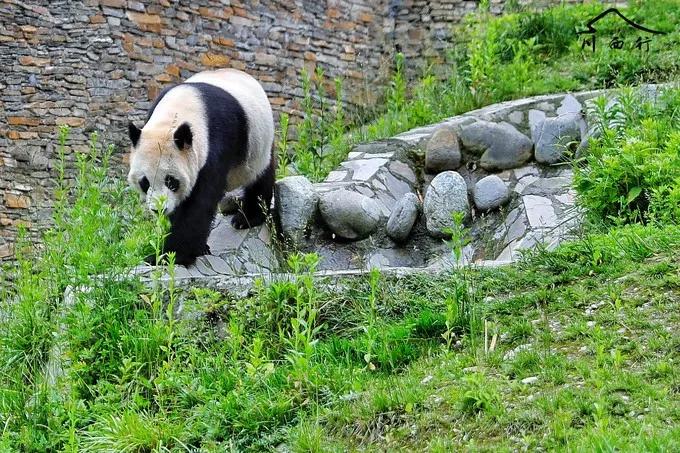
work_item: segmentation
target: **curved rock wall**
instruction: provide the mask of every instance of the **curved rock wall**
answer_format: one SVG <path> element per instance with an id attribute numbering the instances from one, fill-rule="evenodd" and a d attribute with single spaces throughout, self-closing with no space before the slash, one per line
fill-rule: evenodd
<path id="1" fill-rule="evenodd" d="M 518 260 L 522 252 L 542 245 L 550 249 L 569 238 L 580 227 L 581 219 L 572 187 L 572 158 L 588 141 L 593 130 L 587 126 L 587 106 L 591 99 L 602 94 L 609 96 L 611 105 L 616 102 L 616 91 L 590 91 L 582 93 L 541 96 L 493 105 L 401 134 L 391 139 L 356 146 L 344 162 L 321 183 L 313 184 L 300 175 L 276 181 L 274 214 L 281 236 L 272 235 L 267 225 L 248 230 L 235 230 L 224 215 L 219 214 L 209 241 L 211 255 L 199 257 L 195 265 L 176 268 L 176 277 L 185 282 L 199 281 L 212 286 L 235 276 L 272 274 L 286 271 L 284 256 L 290 249 L 316 253 L 320 256 L 319 271 L 332 274 L 359 273 L 375 267 L 388 271 L 405 272 L 417 271 L 436 272 L 463 264 L 497 266 Z M 457 263 L 451 249 L 442 239 L 450 236 L 451 212 L 460 212 L 470 239 Z M 639 89 L 644 98 L 656 103 L 664 87 L 648 85 Z M 425 165 L 431 152 L 456 157 L 442 159 L 449 167 L 429 168 Z M 555 162 L 540 162 L 541 146 L 553 147 L 559 154 Z M 490 150 L 505 167 L 488 166 L 484 157 Z M 143 274 L 151 270 L 147 265 L 136 269 Z M 529 142 L 529 154 L 519 153 Z"/>

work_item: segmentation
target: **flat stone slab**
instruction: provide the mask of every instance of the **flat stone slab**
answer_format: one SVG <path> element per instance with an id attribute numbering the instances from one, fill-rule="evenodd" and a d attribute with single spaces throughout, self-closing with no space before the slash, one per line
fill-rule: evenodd
<path id="1" fill-rule="evenodd" d="M 523 201 L 531 227 L 535 228 L 550 227 L 557 226 L 558 220 L 550 198 L 534 195 L 527 195 L 523 197 Z"/>
<path id="2" fill-rule="evenodd" d="M 346 161 L 341 164 L 342 167 L 348 169 L 351 173 L 350 179 L 361 181 L 367 181 L 377 173 L 380 168 L 386 164 L 388 160 L 384 158 L 377 158 L 375 159 L 361 159 Z"/>

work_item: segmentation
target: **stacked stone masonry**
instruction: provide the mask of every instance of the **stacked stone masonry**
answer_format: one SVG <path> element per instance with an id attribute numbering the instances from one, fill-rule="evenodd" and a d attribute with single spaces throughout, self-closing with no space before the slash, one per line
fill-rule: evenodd
<path id="1" fill-rule="evenodd" d="M 201 69 L 231 67 L 248 70 L 262 81 L 276 113 L 289 112 L 294 118 L 300 115 L 300 69 L 312 71 L 317 64 L 323 67 L 330 81 L 341 76 L 345 82 L 345 101 L 349 107 L 374 104 L 397 49 L 405 52 L 412 68 L 431 62 L 434 54 L 441 60 L 442 49 L 454 38 L 450 26 L 477 7 L 477 0 L 251 0 L 142 1 L 125 0 L 22 1 L 0 0 L 0 259 L 11 257 L 13 244 L 19 226 L 25 226 L 36 240 L 49 223 L 51 199 L 55 178 L 56 128 L 66 124 L 72 129 L 66 148 L 67 175 L 73 167 L 74 153 L 86 151 L 90 134 L 97 131 L 100 143 L 116 145 L 118 150 L 126 149 L 125 125 L 130 118 L 141 122 L 150 102 L 164 86 L 181 81 Z M 123 174 L 125 155 L 121 151 L 114 158 L 115 173 Z M 500 12 L 504 1 L 492 0 L 492 11 Z M 334 97 L 334 86 L 330 82 L 326 88 L 329 98 Z"/>

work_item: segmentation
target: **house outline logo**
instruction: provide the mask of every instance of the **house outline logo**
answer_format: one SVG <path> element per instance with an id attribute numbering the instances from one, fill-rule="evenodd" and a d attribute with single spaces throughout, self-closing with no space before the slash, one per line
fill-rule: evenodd
<path id="1" fill-rule="evenodd" d="M 582 51 L 588 44 L 592 47 L 592 51 L 595 52 L 597 31 L 593 25 L 606 16 L 613 14 L 617 15 L 631 27 L 644 32 L 654 35 L 664 35 L 668 33 L 661 31 L 651 29 L 636 23 L 625 16 L 616 8 L 609 8 L 590 20 L 586 25 L 586 30 L 577 31 L 576 35 L 588 35 L 591 37 L 584 39 L 581 47 Z M 649 50 L 649 44 L 651 38 L 643 42 L 639 36 L 635 46 L 635 47 L 641 50 L 643 44 L 647 44 L 647 50 Z M 621 49 L 623 45 L 623 41 L 613 41 L 609 46 L 615 49 Z"/>

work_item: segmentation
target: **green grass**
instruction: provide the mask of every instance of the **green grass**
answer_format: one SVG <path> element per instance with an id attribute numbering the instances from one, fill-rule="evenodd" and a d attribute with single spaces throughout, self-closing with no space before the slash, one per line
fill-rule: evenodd
<path id="1" fill-rule="evenodd" d="M 154 301 L 154 293 L 130 281 L 104 280 L 89 292 L 81 293 L 63 319 L 67 328 L 61 334 L 43 312 L 29 314 L 21 305 L 3 306 L 12 316 L 2 330 L 3 356 L 0 395 L 3 446 L 8 450 L 35 451 L 221 451 L 232 448 L 258 451 L 285 444 L 297 451 L 408 449 L 442 451 L 453 446 L 460 448 L 504 450 L 544 448 L 573 450 L 616 449 L 671 451 L 677 449 L 680 400 L 678 377 L 680 310 L 680 228 L 632 225 L 586 237 L 552 252 L 538 252 L 513 268 L 468 271 L 468 285 L 474 290 L 481 323 L 456 331 L 453 343 L 445 341 L 447 304 L 458 286 L 458 275 L 418 276 L 396 279 L 377 275 L 344 282 L 344 291 L 328 291 L 302 267 L 298 281 L 261 286 L 252 297 L 240 301 L 200 288 L 182 298 L 185 308 L 201 316 L 178 320 Z M 41 375 L 51 343 L 64 340 L 70 364 L 57 386 L 48 386 Z M 44 352 L 11 358 L 15 350 Z M 31 321 L 45 328 L 15 330 Z M 521 380 L 535 377 L 538 381 L 525 385 Z"/>
<path id="2" fill-rule="evenodd" d="M 341 450 L 368 449 L 445 451 L 455 449 L 506 451 L 521 449 L 673 451 L 679 447 L 680 394 L 677 383 L 678 338 L 680 293 L 680 263 L 677 259 L 678 227 L 652 233 L 650 227 L 627 227 L 602 236 L 587 238 L 612 252 L 609 260 L 585 264 L 580 243 L 552 253 L 537 255 L 519 267 L 480 273 L 480 290 L 487 301 L 481 308 L 488 323 L 487 336 L 499 338 L 493 350 L 464 343 L 460 349 L 426 355 L 412 362 L 397 376 L 389 378 L 376 376 L 367 383 L 358 399 L 332 406 L 316 416 L 316 434 L 321 445 L 342 445 Z M 620 236 L 638 237 L 632 248 L 613 246 Z M 649 247 L 646 254 L 631 260 L 640 241 Z M 521 383 L 525 378 L 536 378 L 534 383 Z"/>
<path id="3" fill-rule="evenodd" d="M 0 331 L 0 443 L 4 451 L 181 451 L 270 450 L 284 445 L 295 451 L 490 449 L 616 449 L 670 451 L 677 449 L 680 412 L 678 377 L 680 310 L 680 226 L 668 220 L 624 225 L 589 234 L 552 252 L 535 251 L 516 266 L 493 270 L 468 268 L 456 273 L 392 278 L 374 272 L 363 278 L 349 279 L 336 286 L 312 275 L 318 260 L 314 255 L 288 257 L 295 279 L 255 285 L 251 296 L 240 299 L 199 287 L 188 292 L 158 285 L 144 286 L 124 270 L 156 248 L 165 228 L 141 217 L 136 200 L 122 182 L 108 181 L 104 165 L 99 172 L 81 172 L 75 188 L 61 187 L 71 200 L 58 203 L 55 228 L 47 234 L 43 251 L 21 253 L 10 284 L 3 286 Z M 54 381 L 47 377 L 51 353 L 61 350 L 63 374 Z M 90 154 L 82 157 L 82 169 L 94 167 L 108 154 L 94 143 Z M 61 297 L 68 287 L 74 296 L 69 305 Z M 451 241 L 452 253 L 463 243 Z"/>

